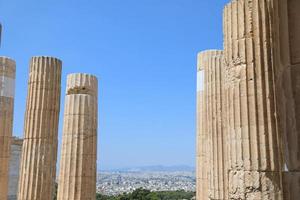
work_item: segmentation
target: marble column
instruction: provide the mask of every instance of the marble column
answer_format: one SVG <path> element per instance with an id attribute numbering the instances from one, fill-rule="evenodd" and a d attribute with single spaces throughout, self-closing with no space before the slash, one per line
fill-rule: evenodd
<path id="1" fill-rule="evenodd" d="M 224 40 L 226 71 L 225 76 L 225 88 L 227 101 L 226 111 L 227 115 L 226 122 L 226 132 L 229 150 L 229 199 L 282 199 L 280 144 L 278 133 L 278 129 L 276 115 L 276 106 L 274 86 L 274 67 L 272 45 L 273 45 L 272 8 L 271 0 L 233 0 L 225 7 L 224 14 Z"/>
<path id="2" fill-rule="evenodd" d="M 205 165 L 208 170 L 208 199 L 227 199 L 227 180 L 226 155 L 225 138 L 223 125 L 224 117 L 223 96 L 224 66 L 223 51 L 219 50 L 209 50 L 200 53 L 199 59 L 200 61 L 200 65 L 204 70 L 205 73 L 204 78 L 204 103 L 205 101 L 204 110 L 204 128 L 203 133 L 206 139 L 202 141 L 202 145 L 207 145 L 205 155 L 207 160 Z"/>
<path id="3" fill-rule="evenodd" d="M 0 200 L 6 200 L 8 193 L 8 180 L 9 168 L 10 148 L 10 144 L 12 135 L 13 125 L 14 100 L 15 82 L 16 65 L 14 60 L 4 57 L 0 57 Z"/>
<path id="4" fill-rule="evenodd" d="M 275 39 L 274 42 L 276 78 L 277 99 L 278 111 L 279 111 L 278 116 L 280 123 L 280 130 L 282 142 L 283 164 L 283 174 L 284 199 L 289 200 L 296 200 L 300 198 L 300 143 L 300 11 L 300 0 L 273 0 L 273 23 L 275 24 L 274 35 Z"/>
<path id="5" fill-rule="evenodd" d="M 24 137 L 21 160 L 20 173 L 18 192 L 18 200 L 52 200 L 54 192 L 56 173 L 57 147 L 58 135 L 58 127 L 60 106 L 61 78 L 62 62 L 56 58 L 50 57 L 32 57 L 30 64 L 30 69 L 28 85 L 28 89 L 24 130 Z"/>
<path id="6" fill-rule="evenodd" d="M 58 187 L 58 200 L 91 200 L 95 199 L 96 193 L 96 171 L 97 167 L 96 163 L 97 157 L 97 127 L 98 121 L 97 117 L 98 107 L 98 82 L 96 76 L 85 74 L 72 74 L 68 76 L 65 103 L 64 122 L 62 146 Z"/>
<path id="7" fill-rule="evenodd" d="M 208 136 L 205 130 L 205 121 L 206 123 L 205 115 L 205 111 L 206 103 L 205 105 L 204 86 L 204 78 L 205 74 L 204 67 L 201 62 L 203 56 L 200 52 L 198 55 L 197 74 L 197 112 L 196 110 L 197 116 L 197 129 L 196 150 L 197 148 L 196 157 L 196 200 L 208 200 L 208 188 L 209 184 L 208 179 Z"/>

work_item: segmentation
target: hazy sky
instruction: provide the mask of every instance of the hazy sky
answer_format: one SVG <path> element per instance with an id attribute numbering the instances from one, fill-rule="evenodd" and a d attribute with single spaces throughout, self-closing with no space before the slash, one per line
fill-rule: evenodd
<path id="1" fill-rule="evenodd" d="M 31 56 L 46 55 L 60 58 L 63 62 L 62 91 L 62 101 L 59 134 L 59 139 L 61 139 L 66 74 L 77 72 L 83 72 L 95 74 L 99 79 L 99 112 L 98 165 L 103 169 L 147 165 L 175 165 L 179 164 L 194 165 L 195 154 L 196 55 L 199 51 L 212 48 L 216 49 L 222 48 L 222 13 L 223 7 L 229 0 L 41 0 L 0 0 L 0 20 L 4 27 L 4 31 L 2 41 L 1 54 L 15 59 L 17 63 L 17 73 L 14 128 L 14 135 L 23 136 L 24 115 L 27 89 L 28 65 Z"/>

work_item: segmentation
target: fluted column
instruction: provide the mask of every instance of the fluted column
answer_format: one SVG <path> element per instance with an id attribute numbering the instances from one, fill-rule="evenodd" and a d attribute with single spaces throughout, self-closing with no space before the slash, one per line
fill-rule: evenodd
<path id="1" fill-rule="evenodd" d="M 16 65 L 14 61 L 8 58 L 4 57 L 0 57 L 0 200 L 6 200 L 8 193 L 8 181 L 9 167 L 10 147 L 10 143 L 12 135 L 13 123 L 14 100 L 15 80 Z"/>
<path id="2" fill-rule="evenodd" d="M 24 130 L 24 137 L 21 160 L 18 199 L 21 200 L 52 200 L 54 189 L 56 173 L 57 146 L 58 134 L 58 126 L 60 106 L 61 77 L 62 63 L 60 60 L 50 57 L 33 57 L 31 60 L 29 78 Z"/>
<path id="3" fill-rule="evenodd" d="M 274 49 L 275 51 L 276 86 L 278 107 L 279 112 L 278 115 L 280 122 L 280 130 L 283 143 L 283 175 L 284 199 L 289 200 L 298 200 L 300 192 L 300 112 L 300 32 L 300 0 L 271 0 L 275 3 L 273 5 L 274 10 L 273 17 L 275 20 L 272 22 L 276 25 L 275 34 L 276 37 L 274 41 L 275 45 Z"/>
<path id="4" fill-rule="evenodd" d="M 204 124 L 205 130 L 203 131 L 207 138 L 207 141 L 202 141 L 207 145 L 206 153 L 206 157 L 208 160 L 206 166 L 208 170 L 208 195 L 209 199 L 227 199 L 227 180 L 226 157 L 226 151 L 223 127 L 223 83 L 223 74 L 224 68 L 223 51 L 217 50 L 209 50 L 201 53 L 199 57 L 200 62 L 200 66 L 204 69 L 205 73 L 204 80 L 204 100 L 205 104 L 204 107 L 205 111 Z"/>
<path id="5" fill-rule="evenodd" d="M 282 199 L 282 188 L 280 178 L 280 156 L 276 115 L 274 91 L 274 64 L 272 60 L 273 53 L 272 50 L 272 25 L 271 21 L 272 5 L 269 0 L 234 0 L 226 6 L 224 12 L 224 40 L 226 71 L 226 81 L 225 88 L 227 95 L 227 105 L 226 109 L 227 117 L 226 121 L 229 151 L 229 199 Z"/>
<path id="6" fill-rule="evenodd" d="M 96 178 L 97 142 L 97 123 L 98 99 L 97 95 L 98 87 L 97 79 L 95 76 L 84 74 L 72 74 L 68 76 L 65 103 L 64 122 L 62 148 L 60 164 L 60 168 L 58 188 L 58 200 L 91 200 L 95 199 L 96 193 Z"/>
<path id="7" fill-rule="evenodd" d="M 205 73 L 203 65 L 201 64 L 202 58 L 202 54 L 200 53 L 198 54 L 197 75 L 197 112 L 196 110 L 197 116 L 197 132 L 196 147 L 197 151 L 196 156 L 196 198 L 198 200 L 208 200 L 208 188 L 209 184 L 208 177 L 208 136 L 205 130 L 205 111 L 206 103 L 205 105 L 204 84 L 204 79 Z"/>

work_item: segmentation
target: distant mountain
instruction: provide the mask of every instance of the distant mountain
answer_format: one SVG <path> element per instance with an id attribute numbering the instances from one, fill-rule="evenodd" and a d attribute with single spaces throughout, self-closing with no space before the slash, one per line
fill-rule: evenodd
<path id="1" fill-rule="evenodd" d="M 151 166 L 146 166 L 134 167 L 124 168 L 116 169 L 102 170 L 105 171 L 112 171 L 129 172 L 140 172 L 144 171 L 153 172 L 167 172 L 184 171 L 195 171 L 195 168 L 190 166 L 184 165 L 165 166 L 162 165 L 155 165 Z"/>

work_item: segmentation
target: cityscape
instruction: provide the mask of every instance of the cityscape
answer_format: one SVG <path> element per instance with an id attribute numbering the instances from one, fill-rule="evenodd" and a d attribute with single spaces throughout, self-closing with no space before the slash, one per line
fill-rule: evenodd
<path id="1" fill-rule="evenodd" d="M 109 196 L 113 196 L 125 193 L 130 193 L 134 191 L 139 188 L 143 188 L 152 191 L 176 191 L 183 190 L 189 192 L 194 192 L 196 183 L 195 172 L 191 171 L 103 171 L 98 173 L 97 178 L 97 192 Z"/>

